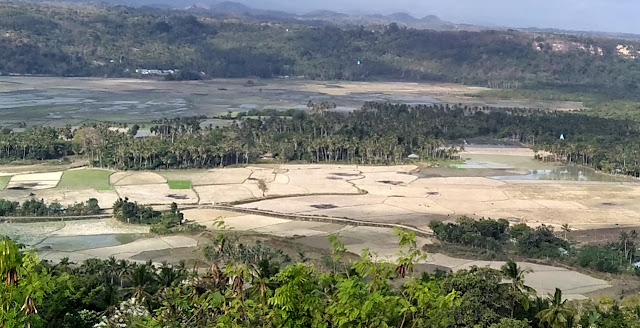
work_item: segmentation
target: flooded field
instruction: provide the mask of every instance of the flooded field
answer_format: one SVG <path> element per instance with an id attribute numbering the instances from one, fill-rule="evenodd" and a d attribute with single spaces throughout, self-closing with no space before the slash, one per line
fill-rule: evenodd
<path id="1" fill-rule="evenodd" d="M 565 181 L 583 181 L 606 182 L 637 182 L 637 180 L 627 177 L 610 175 L 601 173 L 589 168 L 576 166 L 556 165 L 549 163 L 539 161 L 530 156 L 521 156 L 493 154 L 462 154 L 465 163 L 454 165 L 456 168 L 470 171 L 479 170 L 489 171 L 491 173 L 484 176 L 494 179 L 501 180 L 542 180 Z"/>
<path id="2" fill-rule="evenodd" d="M 142 237 L 142 234 L 104 234 L 102 235 L 89 235 L 65 236 L 47 237 L 39 243 L 33 246 L 38 249 L 46 249 L 56 251 L 77 251 L 95 248 L 100 248 L 105 247 L 116 246 L 130 243 Z"/>
<path id="3" fill-rule="evenodd" d="M 191 116 L 202 115 L 210 117 L 231 112 L 241 112 L 253 109 L 268 109 L 284 110 L 292 108 L 305 109 L 308 101 L 321 102 L 326 101 L 335 103 L 339 111 L 351 111 L 359 108 L 368 101 L 415 104 L 460 103 L 473 106 L 490 104 L 501 107 L 546 108 L 554 109 L 581 108 L 583 104 L 563 102 L 543 102 L 485 99 L 468 96 L 481 92 L 484 88 L 447 84 L 390 83 L 338 82 L 330 84 L 323 82 L 299 80 L 264 80 L 252 86 L 239 79 L 223 79 L 192 82 L 173 82 L 149 80 L 80 78 L 10 77 L 0 77 L 0 124 L 5 126 L 24 122 L 30 125 L 78 125 L 88 121 L 145 122 L 164 117 Z"/>
<path id="4" fill-rule="evenodd" d="M 131 243 L 145 236 L 150 229 L 146 226 L 127 225 L 112 219 L 91 219 L 93 220 L 26 223 L 0 223 L 0 236 L 7 236 L 27 246 L 40 250 L 67 252 L 122 245 Z"/>

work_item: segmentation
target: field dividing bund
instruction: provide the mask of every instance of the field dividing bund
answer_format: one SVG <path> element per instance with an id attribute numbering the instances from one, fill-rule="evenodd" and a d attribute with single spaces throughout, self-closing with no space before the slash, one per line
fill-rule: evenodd
<path id="1" fill-rule="evenodd" d="M 235 212 L 248 214 L 252 214 L 284 219 L 299 221 L 308 221 L 330 223 L 335 223 L 354 226 L 364 226 L 386 228 L 398 228 L 411 231 L 422 237 L 430 237 L 434 235 L 432 233 L 415 227 L 403 224 L 376 222 L 336 217 L 309 215 L 279 213 L 270 211 L 255 209 L 241 208 L 229 206 L 215 205 L 202 205 L 204 206 L 190 207 L 188 208 L 206 209 L 210 209 Z"/>

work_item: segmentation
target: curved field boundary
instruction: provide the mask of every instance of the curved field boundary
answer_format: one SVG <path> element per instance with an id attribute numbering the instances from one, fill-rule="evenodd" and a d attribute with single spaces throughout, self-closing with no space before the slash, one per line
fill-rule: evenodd
<path id="1" fill-rule="evenodd" d="M 388 228 L 399 228 L 411 231 L 422 237 L 430 237 L 434 235 L 430 232 L 426 231 L 413 226 L 391 223 L 383 223 L 344 218 L 324 216 L 293 214 L 289 214 L 256 209 L 240 208 L 231 206 L 217 205 L 200 205 L 192 208 L 205 209 L 211 209 L 235 212 L 260 215 L 278 218 L 302 221 L 310 221 L 330 223 L 336 223 L 354 226 L 364 226 Z"/>

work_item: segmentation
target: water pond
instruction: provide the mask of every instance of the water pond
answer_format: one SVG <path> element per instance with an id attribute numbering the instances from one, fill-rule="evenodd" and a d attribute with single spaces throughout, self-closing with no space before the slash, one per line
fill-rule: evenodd
<path id="1" fill-rule="evenodd" d="M 631 178 L 620 176 L 614 176 L 601 173 L 589 168 L 576 166 L 555 165 L 551 163 L 540 162 L 532 157 L 524 156 L 481 154 L 463 154 L 464 163 L 453 166 L 458 169 L 473 170 L 491 170 L 492 174 L 488 175 L 487 177 L 500 180 L 548 180 L 571 181 L 625 182 L 632 181 L 638 181 Z M 495 174 L 495 170 L 503 170 L 510 174 Z"/>
<path id="2" fill-rule="evenodd" d="M 48 249 L 56 251 L 77 251 L 89 249 L 116 246 L 130 243 L 144 236 L 143 234 L 131 233 L 124 233 L 122 234 L 83 235 L 75 236 L 57 236 L 47 237 L 37 244 L 32 246 L 38 249 Z"/>

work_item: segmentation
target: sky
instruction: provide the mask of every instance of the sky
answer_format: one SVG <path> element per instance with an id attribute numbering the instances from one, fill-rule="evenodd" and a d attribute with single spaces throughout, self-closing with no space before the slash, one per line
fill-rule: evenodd
<path id="1" fill-rule="evenodd" d="M 357 14 L 387 14 L 395 12 L 406 12 L 416 17 L 421 17 L 432 14 L 452 22 L 495 26 L 553 28 L 576 30 L 633 33 L 640 33 L 640 0 L 322 0 L 236 0 L 257 8 L 277 9 L 302 13 L 314 10 L 325 9 Z"/>

